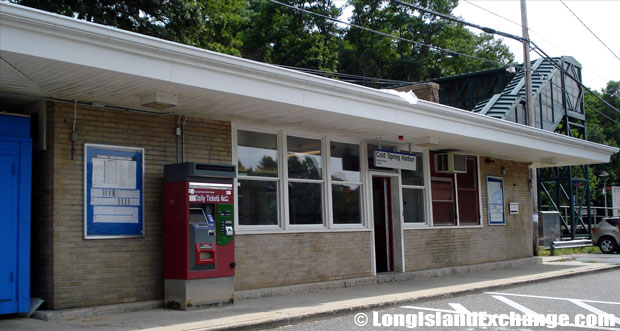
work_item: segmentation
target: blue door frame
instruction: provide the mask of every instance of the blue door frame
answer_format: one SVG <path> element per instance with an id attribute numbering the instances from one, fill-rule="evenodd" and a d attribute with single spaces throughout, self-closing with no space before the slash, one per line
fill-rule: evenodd
<path id="1" fill-rule="evenodd" d="M 30 221 L 31 191 L 32 145 L 30 136 L 30 119 L 25 117 L 0 114 L 0 253 L 0 306 L 0 314 L 24 313 L 29 311 L 30 299 Z"/>

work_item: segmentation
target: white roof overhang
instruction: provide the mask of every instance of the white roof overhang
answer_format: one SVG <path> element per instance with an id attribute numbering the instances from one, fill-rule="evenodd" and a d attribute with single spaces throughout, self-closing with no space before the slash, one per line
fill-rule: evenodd
<path id="1" fill-rule="evenodd" d="M 140 95 L 159 90 L 178 94 L 178 106 L 162 112 L 206 118 L 255 123 L 295 130 L 309 131 L 367 140 L 398 141 L 398 136 L 404 136 L 406 142 L 426 137 L 436 137 L 439 144 L 433 148 L 458 150 L 470 153 L 529 163 L 536 167 L 605 163 L 618 149 L 430 102 L 420 101 L 414 105 L 405 102 L 400 97 L 377 90 L 175 43 L 7 3 L 0 3 L 0 100 L 5 101 L 18 98 L 76 100 L 88 102 L 101 102 L 112 106 L 151 111 L 140 104 Z M 546 160 L 553 160 L 553 164 L 545 164 Z"/>

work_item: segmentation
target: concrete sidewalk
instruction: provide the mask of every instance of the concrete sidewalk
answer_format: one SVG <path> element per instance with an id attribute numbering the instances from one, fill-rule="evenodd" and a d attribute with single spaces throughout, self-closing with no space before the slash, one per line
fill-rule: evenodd
<path id="1" fill-rule="evenodd" d="M 82 318 L 46 321 L 22 318 L 0 319 L 0 330 L 75 330 L 84 328 L 106 330 L 133 330 L 137 329 L 160 330 L 215 330 L 241 328 L 256 329 L 273 327 L 291 324 L 305 320 L 327 318 L 364 310 L 393 306 L 440 297 L 460 295 L 554 279 L 620 268 L 619 263 L 595 263 L 575 261 L 569 257 L 541 257 L 538 264 L 522 265 L 507 269 L 494 269 L 459 273 L 449 276 L 388 282 L 370 285 L 334 289 L 312 292 L 239 300 L 233 305 L 188 311 L 177 311 L 158 309 L 101 315 Z M 478 270 L 475 268 L 469 267 L 463 270 Z"/>

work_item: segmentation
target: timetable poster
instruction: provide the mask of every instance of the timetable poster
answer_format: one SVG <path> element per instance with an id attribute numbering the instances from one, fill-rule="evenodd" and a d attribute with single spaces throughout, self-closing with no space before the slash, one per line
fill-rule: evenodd
<path id="1" fill-rule="evenodd" d="M 85 180 L 85 222 L 84 235 L 86 239 L 125 238 L 144 237 L 143 206 L 144 148 L 139 148 L 89 144 L 85 144 Z"/>
<path id="2" fill-rule="evenodd" d="M 493 177 L 489 176 L 487 179 L 487 193 L 488 207 L 489 225 L 506 225 L 505 218 L 504 198 L 503 185 L 503 178 L 497 177 Z"/>

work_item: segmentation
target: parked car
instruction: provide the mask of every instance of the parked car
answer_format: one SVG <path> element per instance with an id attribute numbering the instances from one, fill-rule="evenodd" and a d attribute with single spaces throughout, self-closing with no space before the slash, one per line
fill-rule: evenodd
<path id="1" fill-rule="evenodd" d="M 603 253 L 608 254 L 612 253 L 615 251 L 620 251 L 620 217 L 612 217 L 608 218 L 605 218 L 598 223 L 593 229 L 593 244 L 599 247 Z"/>

